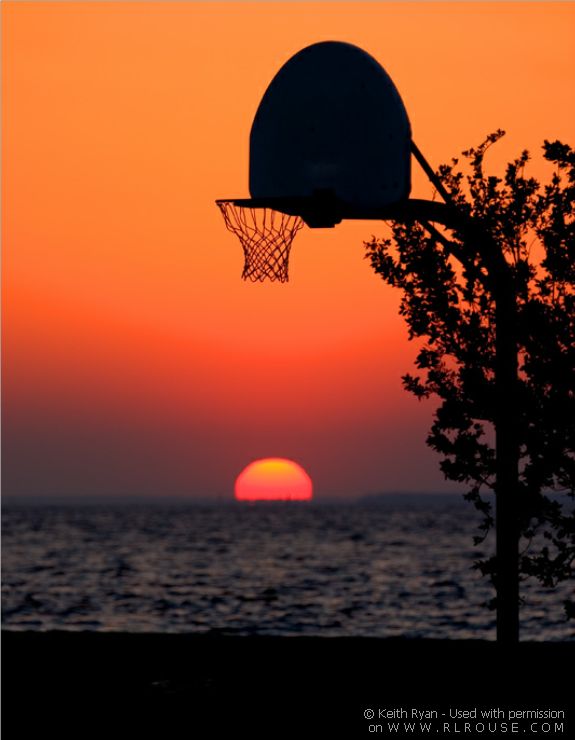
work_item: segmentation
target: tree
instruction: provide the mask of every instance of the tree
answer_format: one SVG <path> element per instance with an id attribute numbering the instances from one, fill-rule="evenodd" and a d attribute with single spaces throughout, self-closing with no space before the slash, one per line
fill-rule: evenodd
<path id="1" fill-rule="evenodd" d="M 521 578 L 533 577 L 549 588 L 571 576 L 575 554 L 575 269 L 575 151 L 559 141 L 543 143 L 543 154 L 555 169 L 549 183 L 543 186 L 525 173 L 530 158 L 527 150 L 507 166 L 504 179 L 484 173 L 485 152 L 505 134 L 500 130 L 488 136 L 482 144 L 463 153 L 465 168 L 460 170 L 458 158 L 440 167 L 436 175 L 466 223 L 475 223 L 508 266 L 518 363 L 516 437 L 519 451 L 518 520 L 521 549 L 518 565 Z M 408 325 L 409 338 L 422 340 L 416 361 L 417 373 L 403 376 L 404 387 L 420 399 L 435 397 L 440 400 L 426 443 L 441 455 L 440 467 L 446 478 L 467 485 L 466 497 L 483 514 L 475 544 L 482 542 L 495 523 L 492 504 L 485 494 L 495 486 L 496 458 L 492 432 L 497 418 L 496 357 L 496 292 L 485 253 L 464 229 L 440 230 L 428 222 L 403 220 L 392 222 L 392 239 L 375 239 L 364 244 L 372 267 L 387 283 L 402 290 L 400 310 Z M 496 585 L 499 565 L 495 556 L 476 562 L 476 567 Z M 564 603 L 567 617 L 575 617 L 575 604 L 570 600 Z"/>

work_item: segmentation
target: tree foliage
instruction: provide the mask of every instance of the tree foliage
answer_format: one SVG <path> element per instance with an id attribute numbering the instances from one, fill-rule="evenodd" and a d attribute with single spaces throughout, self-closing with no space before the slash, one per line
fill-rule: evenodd
<path id="1" fill-rule="evenodd" d="M 575 316 L 575 151 L 561 142 L 544 141 L 543 156 L 555 168 L 549 182 L 543 185 L 527 173 L 530 157 L 527 151 L 508 164 L 503 178 L 485 173 L 485 152 L 505 134 L 498 130 L 477 147 L 463 153 L 462 167 L 457 158 L 440 167 L 437 174 L 458 209 L 488 233 L 510 267 L 516 303 L 519 368 L 518 429 L 520 452 L 521 549 L 520 573 L 550 587 L 571 576 L 575 552 Z M 482 512 L 478 545 L 494 524 L 492 504 L 486 493 L 495 486 L 494 424 L 496 413 L 494 373 L 495 361 L 495 306 L 492 281 L 482 252 L 456 231 L 440 231 L 426 224 L 393 222 L 391 239 L 373 239 L 366 243 L 366 255 L 377 275 L 402 291 L 400 310 L 407 323 L 410 337 L 421 341 L 416 361 L 417 372 L 403 376 L 404 387 L 419 398 L 436 397 L 439 401 L 427 442 L 441 457 L 440 466 L 446 478 L 467 485 L 466 497 Z M 494 556 L 476 563 L 482 573 L 496 579 L 496 562 Z M 567 614 L 574 617 L 574 604 L 565 603 Z"/>

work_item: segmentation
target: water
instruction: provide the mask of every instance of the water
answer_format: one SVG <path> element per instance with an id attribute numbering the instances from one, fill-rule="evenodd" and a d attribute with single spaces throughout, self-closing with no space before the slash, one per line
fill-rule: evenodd
<path id="1" fill-rule="evenodd" d="M 448 499 L 394 499 L 382 505 L 353 505 L 285 504 L 245 506 L 70 506 L 4 507 L 3 521 L 3 623 L 6 628 L 22 630 L 74 630 L 196 632 L 215 630 L 244 634 L 458 638 L 495 638 L 494 614 L 481 605 L 493 596 L 489 585 L 472 567 L 474 561 L 486 554 L 492 542 L 475 548 L 472 543 L 477 517 L 471 505 Z M 538 640 L 571 639 L 574 629 L 563 618 L 562 603 L 573 587 L 566 583 L 554 591 L 533 585 L 523 591 L 528 601 L 522 616 L 522 638 Z"/>

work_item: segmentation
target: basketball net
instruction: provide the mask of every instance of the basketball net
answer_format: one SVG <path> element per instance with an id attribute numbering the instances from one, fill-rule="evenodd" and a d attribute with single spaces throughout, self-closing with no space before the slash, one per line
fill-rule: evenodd
<path id="1" fill-rule="evenodd" d="M 245 259 L 242 278 L 253 282 L 266 280 L 284 282 L 288 281 L 289 256 L 293 240 L 297 232 L 303 227 L 304 223 L 301 217 L 288 215 L 266 208 L 240 207 L 228 200 L 218 200 L 217 204 L 221 211 L 227 228 L 239 238 L 243 249 Z"/>

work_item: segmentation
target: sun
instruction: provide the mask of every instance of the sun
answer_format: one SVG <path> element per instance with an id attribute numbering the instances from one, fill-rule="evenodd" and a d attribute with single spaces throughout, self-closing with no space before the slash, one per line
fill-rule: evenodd
<path id="1" fill-rule="evenodd" d="M 310 477 L 303 468 L 292 460 L 281 458 L 267 458 L 256 460 L 246 466 L 236 479 L 235 486 L 235 498 L 239 501 L 298 501 L 311 500 L 313 493 L 313 485 Z"/>

